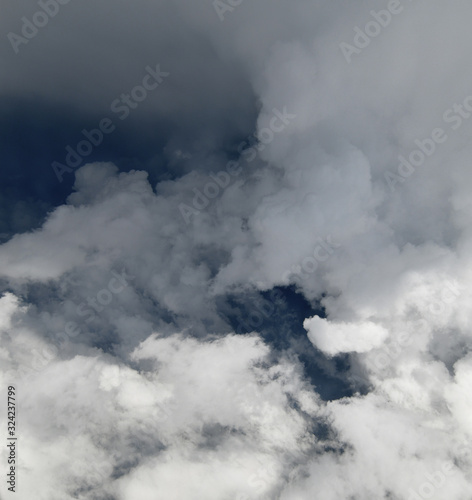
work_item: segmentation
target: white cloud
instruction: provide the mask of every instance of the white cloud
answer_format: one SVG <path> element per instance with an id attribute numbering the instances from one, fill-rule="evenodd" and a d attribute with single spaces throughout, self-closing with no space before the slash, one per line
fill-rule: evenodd
<path id="1" fill-rule="evenodd" d="M 89 164 L 76 171 L 75 191 L 35 232 L 19 234 L 0 247 L 2 289 L 8 292 L 0 300 L 2 387 L 18 382 L 22 460 L 19 472 L 24 497 L 97 499 L 106 494 L 121 500 L 160 497 L 182 499 L 267 498 L 344 500 L 348 498 L 414 498 L 446 463 L 454 463 L 453 472 L 429 497 L 467 500 L 471 494 L 470 416 L 471 347 L 471 290 L 470 120 L 455 129 L 443 117 L 470 93 L 469 38 L 470 7 L 413 2 L 348 66 L 338 47 L 357 25 L 366 25 L 375 2 L 340 7 L 299 0 L 289 7 L 280 2 L 242 3 L 226 22 L 213 24 L 214 9 L 177 2 L 164 6 L 163 16 L 149 16 L 152 6 L 135 10 L 147 42 L 145 57 L 161 54 L 160 44 L 181 14 L 185 38 L 173 48 L 171 56 L 182 65 L 174 85 L 169 84 L 146 113 L 157 112 L 170 121 L 203 124 L 204 112 L 214 111 L 208 121 L 217 137 L 223 118 L 234 120 L 240 133 L 246 114 L 235 99 L 225 106 L 225 82 L 233 92 L 244 81 L 242 101 L 259 98 L 258 132 L 270 125 L 274 108 L 285 108 L 297 117 L 249 162 L 241 155 L 242 174 L 186 224 L 178 204 L 192 204 L 196 191 L 208 184 L 208 172 L 225 170 L 222 153 L 210 151 L 197 158 L 186 152 L 187 175 L 151 186 L 144 171 L 121 173 L 110 163 Z M 318 311 L 321 304 L 327 315 L 306 318 L 304 324 L 325 371 L 336 371 L 337 360 L 345 367 L 336 374 L 348 381 L 364 380 L 365 392 L 324 404 L 306 380 L 292 350 L 280 355 L 255 334 L 236 336 L 218 308 L 229 294 L 270 288 L 292 284 Z M 71 96 L 85 83 L 78 76 L 85 60 L 94 68 L 98 61 L 80 57 L 96 43 L 95 35 L 69 53 L 67 67 L 51 88 L 48 64 L 35 79 L 23 78 L 21 89 L 51 98 L 59 85 L 70 90 L 57 98 L 102 109 L 109 97 L 90 82 L 76 102 Z M 383 175 L 398 168 L 399 155 L 407 155 L 437 127 L 444 127 L 448 138 L 424 163 L 391 190 Z M 130 275 L 129 284 L 106 305 L 92 306 L 115 272 Z M 112 31 L 120 40 L 103 47 L 104 52 L 121 53 L 119 46 L 130 43 L 124 29 Z M 111 77 L 106 90 L 116 96 L 135 82 Z M 91 20 L 83 8 L 80 14 L 95 26 L 104 6 L 97 7 Z M 196 82 L 185 71 L 205 68 L 209 70 Z M 184 152 L 184 135 L 177 126 L 175 148 Z M 224 59 L 232 68 L 220 75 L 217 64 Z M 81 333 L 64 335 L 72 321 Z M 330 253 L 320 242 L 335 241 Z M 59 29 L 59 40 L 71 40 Z"/>
<path id="2" fill-rule="evenodd" d="M 119 498 L 130 499 L 139 494 L 145 498 L 166 494 L 176 498 L 222 498 L 246 493 L 250 497 L 276 490 L 283 480 L 280 474 L 267 474 L 267 469 L 281 471 L 316 445 L 309 431 L 310 419 L 318 410 L 319 402 L 300 377 L 300 368 L 287 360 L 270 363 L 269 350 L 256 336 L 229 336 L 209 342 L 200 341 L 177 334 L 166 338 L 150 337 L 131 355 L 134 369 L 98 352 L 63 360 L 53 359 L 44 369 L 27 374 L 17 385 L 18 412 L 21 417 L 21 462 L 17 474 L 22 478 L 20 498 L 72 498 L 75 492 L 82 491 L 83 499 L 107 491 Z M 12 378 L 17 379 L 19 370 L 13 370 Z M 294 409 L 295 401 L 304 413 Z"/>
<path id="3" fill-rule="evenodd" d="M 388 331 L 380 325 L 370 322 L 348 323 L 333 323 L 323 318 L 316 316 L 305 320 L 304 325 L 308 332 L 308 336 L 311 342 L 322 351 L 331 356 L 342 353 L 349 352 L 367 352 L 380 345 L 384 342 L 388 335 Z"/>

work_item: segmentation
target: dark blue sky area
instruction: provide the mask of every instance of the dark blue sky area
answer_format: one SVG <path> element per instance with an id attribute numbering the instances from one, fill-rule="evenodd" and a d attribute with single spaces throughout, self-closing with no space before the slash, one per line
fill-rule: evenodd
<path id="1" fill-rule="evenodd" d="M 134 169 L 146 170 L 153 186 L 161 180 L 179 177 L 196 166 L 187 166 L 184 161 L 169 161 L 169 154 L 181 144 L 186 143 L 191 154 L 204 159 L 209 154 L 230 155 L 245 136 L 229 122 L 219 129 L 219 136 L 211 135 L 205 127 L 189 120 L 183 127 L 152 114 L 130 116 L 122 122 L 114 113 L 92 116 L 77 109 L 54 104 L 32 96 L 28 98 L 0 97 L 0 146 L 2 153 L 2 166 L 0 173 L 0 241 L 5 241 L 12 234 L 29 230 L 40 225 L 48 211 L 64 202 L 73 189 L 74 173 L 65 172 L 61 183 L 51 166 L 54 161 L 66 165 L 67 145 L 77 151 L 77 144 L 85 139 L 82 131 L 96 129 L 102 119 L 109 118 L 114 128 L 112 132 L 104 135 L 101 143 L 93 147 L 91 152 L 78 166 L 97 161 L 112 162 L 122 171 Z M 254 126 L 254 121 L 247 120 L 247 134 Z M 198 162 L 200 168 L 204 162 Z"/>

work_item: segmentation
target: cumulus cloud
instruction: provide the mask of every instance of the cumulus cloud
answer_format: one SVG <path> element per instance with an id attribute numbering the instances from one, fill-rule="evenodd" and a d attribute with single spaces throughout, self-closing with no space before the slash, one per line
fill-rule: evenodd
<path id="1" fill-rule="evenodd" d="M 0 246 L 1 277 L 0 320 L 1 390 L 17 385 L 19 424 L 18 498 L 130 499 L 134 498 L 332 500 L 366 498 L 467 500 L 472 494 L 470 402 L 471 362 L 471 224 L 469 158 L 472 105 L 468 51 L 470 7 L 463 2 L 454 7 L 418 2 L 394 2 L 395 11 L 373 37 L 365 34 L 382 7 L 372 1 L 346 5 L 316 1 L 242 3 L 227 10 L 222 21 L 211 2 L 174 2 L 96 3 L 90 10 L 72 3 L 62 5 L 57 15 L 15 55 L 8 46 L 1 49 L 12 67 L 0 90 L 3 96 L 23 97 L 33 91 L 45 103 L 81 108 L 87 117 L 110 117 L 110 102 L 141 82 L 146 66 L 159 63 L 170 74 L 163 85 L 134 111 L 128 126 L 148 138 L 157 122 L 166 139 L 125 170 L 109 158 L 74 169 L 74 190 L 33 230 L 16 234 Z M 350 393 L 324 400 L 309 371 L 313 363 L 327 376 L 335 377 L 351 387 Z M 261 300 L 270 293 L 298 294 L 304 321 Z M 35 14 L 25 2 L 9 7 L 3 21 L 6 31 L 21 30 L 22 17 Z M 172 173 L 155 182 L 153 155 L 163 155 Z M 238 308 L 236 297 L 249 313 L 238 326 L 231 316 Z M 341 43 L 357 48 L 347 62 Z M 304 326 L 309 342 L 296 337 Z M 0 424 L 7 426 L 3 409 Z"/>
<path id="2" fill-rule="evenodd" d="M 326 319 L 315 316 L 304 321 L 304 325 L 308 332 L 308 336 L 312 343 L 321 350 L 329 355 L 335 355 L 344 352 L 367 352 L 374 348 L 381 346 L 389 334 L 386 329 L 371 322 L 347 323 L 331 323 Z"/>
<path id="3" fill-rule="evenodd" d="M 132 352 L 127 364 L 96 350 L 88 350 L 67 359 L 52 358 L 37 366 L 31 353 L 18 364 L 13 360 L 8 376 L 2 375 L 2 386 L 14 379 L 21 401 L 18 410 L 22 415 L 22 467 L 25 476 L 20 487 L 23 497 L 53 498 L 94 497 L 107 494 L 115 498 L 152 497 L 171 494 L 176 498 L 220 498 L 239 495 L 265 495 L 282 485 L 285 466 L 299 461 L 318 444 L 311 432 L 311 419 L 319 410 L 319 400 L 301 376 L 300 367 L 288 359 L 270 360 L 270 349 L 254 335 L 238 336 L 231 335 L 202 342 L 181 334 L 166 336 L 156 334 L 149 337 Z M 6 323 L 16 315 L 19 322 L 27 313 L 12 296 L 2 298 L 2 317 Z M 15 352 L 19 352 L 21 327 L 13 328 L 9 324 Z"/>

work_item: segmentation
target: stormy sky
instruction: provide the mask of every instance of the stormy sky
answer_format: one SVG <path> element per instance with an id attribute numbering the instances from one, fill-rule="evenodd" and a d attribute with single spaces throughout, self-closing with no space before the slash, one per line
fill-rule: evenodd
<path id="1" fill-rule="evenodd" d="M 472 141 L 471 4 L 465 1 L 375 0 L 81 0 L 2 1 L 0 21 L 0 154 L 0 409 L 2 478 L 7 469 L 7 387 L 16 387 L 18 439 L 15 494 L 2 479 L 0 499 L 41 500 L 419 500 L 469 500 L 472 496 L 472 291 Z"/>

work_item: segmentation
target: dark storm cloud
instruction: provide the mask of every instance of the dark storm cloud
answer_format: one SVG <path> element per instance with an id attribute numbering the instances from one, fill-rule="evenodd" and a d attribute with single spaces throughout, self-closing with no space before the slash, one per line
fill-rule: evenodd
<path id="1" fill-rule="evenodd" d="M 49 208 L 63 202 L 73 183 L 73 174 L 69 171 L 91 161 L 112 161 L 123 171 L 135 168 L 147 170 L 153 182 L 181 175 L 187 169 L 184 159 L 191 155 L 204 161 L 209 154 L 229 150 L 254 128 L 256 114 L 254 94 L 238 61 L 226 59 L 219 54 L 211 39 L 192 19 L 182 13 L 186 7 L 168 2 L 124 2 L 55 3 L 43 2 L 44 9 L 38 3 L 20 2 L 6 6 L 2 15 L 0 30 L 4 43 L 0 44 L 0 52 L 4 73 L 0 87 L 1 111 L 0 138 L 3 153 L 1 178 L 4 204 L 12 206 L 21 201 L 23 224 L 17 224 L 11 215 L 4 212 L 1 232 L 5 236 L 37 226 Z M 83 132 L 96 130 L 103 119 L 113 120 L 113 130 L 87 155 L 74 155 L 73 161 L 66 163 L 68 152 L 85 139 Z M 128 96 L 147 74 L 146 67 L 171 74 L 167 82 L 155 90 L 150 90 L 143 101 L 137 102 Z M 220 24 L 210 3 L 194 11 L 210 26 Z M 52 12 L 45 27 L 34 28 L 33 20 L 41 25 L 43 17 L 36 12 Z M 55 162 L 65 165 L 69 170 L 50 166 Z M 16 44 L 13 34 L 28 42 Z M 27 216 L 29 212 L 39 214 L 35 217 Z"/>
<path id="2" fill-rule="evenodd" d="M 2 388 L 16 379 L 23 395 L 23 495 L 55 498 L 180 499 L 266 499 L 429 498 L 462 500 L 471 497 L 471 380 L 471 177 L 472 75 L 469 63 L 470 5 L 392 0 L 381 6 L 376 1 L 245 1 L 205 2 L 62 2 L 56 14 L 15 53 L 7 34 L 22 32 L 22 17 L 33 20 L 38 4 L 11 3 L 1 21 L 5 36 L 1 54 L 8 67 L 0 92 L 19 109 L 5 123 L 8 162 L 24 168 L 15 182 L 37 203 L 38 192 L 57 201 L 71 179 L 56 187 L 42 173 L 51 159 L 64 162 L 65 146 L 75 147 L 92 128 L 102 127 L 103 140 L 75 170 L 73 191 L 33 233 L 17 234 L 1 246 L 0 351 Z M 144 94 L 145 98 L 120 117 L 112 108 Z M 156 88 L 148 90 L 150 71 L 167 73 Z M 41 177 L 29 177 L 38 161 Z M 281 290 L 283 303 L 273 298 Z"/>
<path id="3" fill-rule="evenodd" d="M 187 147 L 191 133 L 196 144 L 199 140 L 210 147 L 216 141 L 230 140 L 231 136 L 246 132 L 254 118 L 254 96 L 239 59 L 222 57 L 211 34 L 204 29 L 222 30 L 211 4 L 200 4 L 197 9 L 193 4 L 162 2 L 99 2 L 82 3 L 70 2 L 60 7 L 60 12 L 15 54 L 7 40 L 1 47 L 1 54 L 8 71 L 0 89 L 7 97 L 31 95 L 53 105 L 58 103 L 68 108 L 75 108 L 84 115 L 109 116 L 119 119 L 128 113 L 136 128 L 140 128 L 140 120 L 157 119 L 168 123 L 167 136 L 180 135 Z M 146 99 L 141 102 L 132 101 L 127 113 L 118 110 L 117 99 L 123 107 L 122 96 L 141 83 L 146 74 L 146 67 L 155 68 L 159 65 L 161 71 L 170 73 L 168 80 L 156 90 L 150 90 Z M 6 10 L 1 27 L 2 33 L 19 32 L 24 18 L 31 19 L 39 5 L 20 1 Z M 197 18 L 190 17 L 185 9 L 191 10 Z"/>

